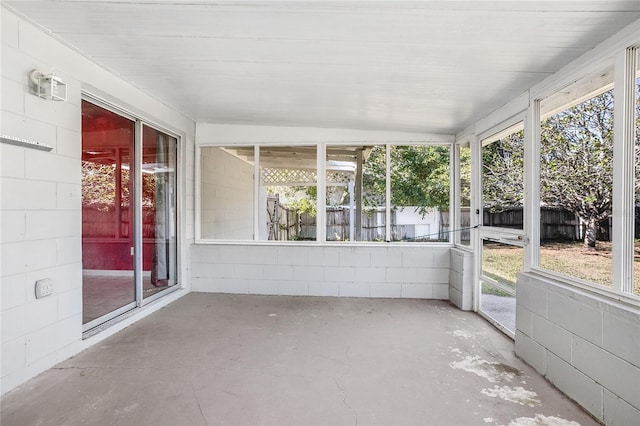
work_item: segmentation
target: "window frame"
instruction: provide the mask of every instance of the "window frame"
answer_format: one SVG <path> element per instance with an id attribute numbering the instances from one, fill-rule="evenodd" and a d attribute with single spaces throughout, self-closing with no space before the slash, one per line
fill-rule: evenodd
<path id="1" fill-rule="evenodd" d="M 276 142 L 260 143 L 239 143 L 229 142 L 203 143 L 195 145 L 195 157 L 194 220 L 195 244 L 221 244 L 258 245 L 327 246 L 383 246 L 404 244 L 408 243 L 400 241 L 389 241 L 391 234 L 389 218 L 391 209 L 390 192 L 390 146 L 444 146 L 449 148 L 449 224 L 453 223 L 456 216 L 452 208 L 454 201 L 454 162 L 455 140 L 452 136 L 450 141 L 417 142 L 397 141 L 371 141 L 370 145 L 384 146 L 386 151 L 386 204 L 385 209 L 386 237 L 384 242 L 368 241 L 326 241 L 326 213 L 320 213 L 326 211 L 326 146 L 352 146 L 360 144 L 353 141 L 327 142 L 294 142 L 280 143 Z M 316 225 L 316 241 L 286 241 L 262 240 L 258 239 L 260 223 L 257 209 L 259 205 L 260 147 L 294 147 L 297 146 L 317 146 L 317 207 L 318 213 Z M 207 148 L 227 148 L 234 146 L 253 146 L 255 155 L 254 166 L 254 234 L 253 239 L 224 239 L 202 238 L 201 229 L 201 206 L 202 194 L 201 171 L 202 149 Z M 410 246 L 453 246 L 454 241 L 449 231 L 449 240 L 445 242 L 411 242 Z"/>
<path id="2" fill-rule="evenodd" d="M 529 250 L 525 255 L 525 271 L 529 270 L 547 279 L 621 302 L 640 305 L 640 295 L 633 295 L 634 217 L 634 203 L 634 139 L 635 135 L 634 124 L 635 81 L 640 53 L 640 42 L 636 42 L 615 51 L 598 61 L 594 61 L 581 69 L 579 75 L 575 74 L 537 91 L 532 89 L 527 120 L 529 131 L 525 127 L 525 139 L 532 157 L 528 163 L 533 170 L 526 174 L 531 180 L 533 191 L 528 197 L 537 212 L 535 217 L 539 219 L 540 192 L 541 118 L 541 102 L 573 84 L 593 78 L 600 70 L 613 69 L 614 114 L 613 119 L 613 168 L 612 213 L 613 222 L 612 237 L 612 286 L 608 287 L 587 280 L 546 269 L 540 266 L 539 220 L 532 222 L 527 228 L 530 234 Z"/>
<path id="3" fill-rule="evenodd" d="M 184 162 L 187 136 L 178 130 L 171 128 L 144 114 L 127 109 L 117 101 L 109 100 L 84 88 L 81 92 L 81 101 L 85 101 L 129 120 L 134 123 L 134 142 L 130 156 L 132 186 L 133 192 L 131 199 L 133 223 L 131 229 L 133 236 L 134 301 L 86 323 L 82 324 L 83 335 L 89 335 L 93 333 L 105 324 L 122 314 L 141 308 L 161 298 L 186 287 L 185 275 L 183 270 L 184 264 L 181 252 L 184 247 L 183 240 L 185 234 L 184 225 L 184 201 L 186 193 L 186 167 Z M 149 297 L 144 297 L 142 277 L 143 267 L 143 245 L 142 172 L 143 146 L 143 131 L 145 126 L 176 139 L 175 160 L 176 169 L 175 174 L 175 239 L 176 243 L 175 266 L 175 284 Z"/>

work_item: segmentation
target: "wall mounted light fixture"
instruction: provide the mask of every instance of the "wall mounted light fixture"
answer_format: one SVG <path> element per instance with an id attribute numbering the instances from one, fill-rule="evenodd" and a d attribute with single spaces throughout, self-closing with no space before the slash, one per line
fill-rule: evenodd
<path id="1" fill-rule="evenodd" d="M 29 75 L 31 81 L 33 85 L 34 94 L 44 99 L 59 101 L 66 101 L 67 97 L 67 84 L 63 82 L 61 78 L 52 73 L 50 74 L 44 74 L 38 70 L 32 70 Z"/>

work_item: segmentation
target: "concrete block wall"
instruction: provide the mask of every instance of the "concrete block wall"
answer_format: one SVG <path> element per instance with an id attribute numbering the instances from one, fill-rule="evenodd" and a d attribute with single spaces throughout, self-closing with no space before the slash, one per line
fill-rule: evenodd
<path id="1" fill-rule="evenodd" d="M 0 167 L 1 305 L 0 309 L 1 335 L 1 392 L 4 393 L 83 348 L 82 333 L 81 128 L 81 94 L 84 87 L 92 87 L 138 110 L 132 112 L 146 111 L 158 121 L 184 133 L 193 153 L 195 124 L 134 88 L 12 13 L 0 5 L 1 33 L 1 134 L 36 141 L 54 147 L 50 152 L 0 143 Z M 65 102 L 46 101 L 29 92 L 28 75 L 35 68 L 47 73 L 53 71 L 67 83 L 69 99 Z M 54 294 L 40 299 L 35 299 L 35 281 L 47 277 L 54 281 Z M 194 230 L 183 227 L 183 236 Z"/>
<path id="2" fill-rule="evenodd" d="M 450 258 L 449 298 L 453 304 L 462 310 L 473 310 L 473 252 L 466 250 L 456 248 L 452 248 Z"/>
<path id="3" fill-rule="evenodd" d="M 406 245 L 381 246 L 287 245 L 197 244 L 192 247 L 192 291 L 245 294 L 404 298 L 449 299 L 449 276 L 450 248 L 445 246 L 421 247 Z"/>
<path id="4" fill-rule="evenodd" d="M 201 188 L 200 207 L 201 239 L 214 239 L 253 240 L 253 220 L 254 166 L 216 147 L 204 147 L 201 151 L 200 157 L 201 161 L 200 174 Z"/>
<path id="5" fill-rule="evenodd" d="M 518 276 L 515 344 L 516 354 L 530 364 L 561 390 L 607 425 L 623 425 L 640 424 L 640 311 L 635 307 L 527 273 Z"/>

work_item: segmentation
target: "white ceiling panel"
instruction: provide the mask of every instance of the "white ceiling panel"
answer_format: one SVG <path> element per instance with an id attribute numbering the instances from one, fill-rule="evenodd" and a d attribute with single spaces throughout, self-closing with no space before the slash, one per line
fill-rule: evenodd
<path id="1" fill-rule="evenodd" d="M 640 17 L 640 1 L 493 2 L 468 1 L 376 2 L 214 2 L 173 0 L 169 1 L 7 1 L 3 3 L 118 75 L 197 121 L 272 125 L 337 127 L 453 134 L 513 98 Z"/>

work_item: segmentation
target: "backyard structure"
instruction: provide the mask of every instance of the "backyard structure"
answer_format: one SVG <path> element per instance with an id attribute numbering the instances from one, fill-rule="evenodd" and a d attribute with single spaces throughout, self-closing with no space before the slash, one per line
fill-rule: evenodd
<path id="1" fill-rule="evenodd" d="M 610 424 L 633 424 L 640 414 L 639 298 L 634 251 L 635 212 L 634 115 L 640 10 L 636 2 L 496 3 L 459 2 L 298 4 L 294 3 L 226 4 L 199 2 L 7 2 L 2 4 L 2 393 L 7 395 L 34 376 L 105 339 L 192 292 L 448 300 L 460 308 L 480 312 L 514 339 L 515 353 L 596 418 Z M 576 265 L 601 254 L 604 281 L 549 262 L 555 255 L 544 246 L 539 175 L 555 165 L 540 164 L 541 124 L 550 115 L 572 119 L 571 108 L 610 90 L 613 84 L 616 119 L 603 132 L 615 146 L 612 153 L 598 151 L 611 167 L 612 205 L 608 241 L 599 238 L 595 251 L 572 250 Z M 524 163 L 518 179 L 523 220 L 514 228 L 484 225 L 482 150 L 522 130 Z M 509 326 L 482 307 L 502 288 L 492 275 L 490 249 L 497 246 L 518 256 L 514 262 L 515 288 L 504 287 L 514 307 Z M 66 82 L 66 102 L 37 97 L 29 76 L 37 68 Z M 377 146 L 370 175 L 358 163 L 332 164 L 334 152 L 366 150 Z M 280 206 L 288 195 L 302 213 L 287 224 L 267 218 L 277 193 Z M 432 165 L 404 175 L 397 162 L 407 153 Z M 262 170 L 312 170 L 303 177 L 287 176 L 263 183 Z M 90 192 L 95 173 L 109 181 L 111 195 L 100 198 Z M 424 208 L 430 228 L 399 233 L 395 226 L 420 224 Z M 399 214 L 416 212 L 417 216 L 403 223 Z M 296 191 L 271 190 L 284 183 Z M 501 150 L 503 159 L 513 159 L 513 153 Z M 490 194 L 507 194 L 499 186 Z"/>

